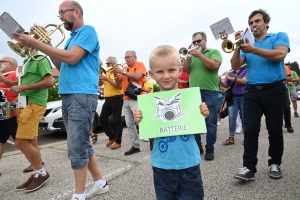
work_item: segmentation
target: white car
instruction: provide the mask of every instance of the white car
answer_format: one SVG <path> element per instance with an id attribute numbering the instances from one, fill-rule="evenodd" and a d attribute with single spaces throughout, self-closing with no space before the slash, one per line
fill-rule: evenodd
<path id="1" fill-rule="evenodd" d="M 43 118 L 41 120 L 39 124 L 39 129 L 42 130 L 46 130 L 54 132 L 66 132 L 62 117 L 62 109 L 61 111 L 62 101 L 60 100 L 56 101 L 50 102 L 47 103 L 47 108 Z M 105 100 L 103 99 L 98 99 L 98 103 L 92 127 L 93 132 L 98 126 L 100 126 L 99 117 Z M 122 112 L 122 118 L 124 123 L 124 115 Z"/>

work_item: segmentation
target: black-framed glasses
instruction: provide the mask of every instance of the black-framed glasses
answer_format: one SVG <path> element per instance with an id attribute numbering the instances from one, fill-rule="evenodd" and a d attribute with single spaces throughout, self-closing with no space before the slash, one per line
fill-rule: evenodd
<path id="1" fill-rule="evenodd" d="M 60 16 L 65 14 L 65 13 L 69 11 L 73 11 L 77 9 L 74 8 L 70 8 L 70 9 L 59 10 L 58 15 L 59 18 Z"/>
<path id="2" fill-rule="evenodd" d="M 192 42 L 193 44 L 200 43 L 202 43 L 200 42 L 204 39 L 198 39 L 200 40 L 196 40 Z"/>
<path id="3" fill-rule="evenodd" d="M 127 59 L 133 56 L 133 55 L 129 56 L 125 56 L 124 59 Z"/>

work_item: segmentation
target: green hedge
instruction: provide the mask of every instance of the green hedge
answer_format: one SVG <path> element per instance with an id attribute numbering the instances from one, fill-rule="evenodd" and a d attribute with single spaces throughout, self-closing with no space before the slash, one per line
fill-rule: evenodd
<path id="1" fill-rule="evenodd" d="M 61 98 L 58 94 L 58 83 L 56 80 L 55 83 L 53 87 L 48 89 L 48 102 L 59 100 L 61 100 Z"/>

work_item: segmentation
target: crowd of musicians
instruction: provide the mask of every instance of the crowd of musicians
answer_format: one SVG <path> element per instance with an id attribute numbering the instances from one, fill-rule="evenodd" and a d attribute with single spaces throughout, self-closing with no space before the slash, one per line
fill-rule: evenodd
<path id="1" fill-rule="evenodd" d="M 116 57 L 112 55 L 106 58 L 103 70 L 99 68 L 99 54 L 100 46 L 97 34 L 93 26 L 84 24 L 82 7 L 77 1 L 65 0 L 59 6 L 58 13 L 65 29 L 71 32 L 71 36 L 65 44 L 64 48 L 56 48 L 31 36 L 41 26 L 34 24 L 28 32 L 20 33 L 14 32 L 11 37 L 25 47 L 24 52 L 27 57 L 24 61 L 22 69 L 18 69 L 18 63 L 14 58 L 7 56 L 0 59 L 1 118 L 0 123 L 0 159 L 4 151 L 4 145 L 11 135 L 15 141 L 15 145 L 24 154 L 30 165 L 31 174 L 27 180 L 15 188 L 29 193 L 42 187 L 51 175 L 43 168 L 42 156 L 37 142 L 38 132 L 38 125 L 46 110 L 48 94 L 48 89 L 54 86 L 54 80 L 52 76 L 50 60 L 60 72 L 58 93 L 62 98 L 62 114 L 67 133 L 68 154 L 75 177 L 75 190 L 72 200 L 81 200 L 109 191 L 109 187 L 100 170 L 90 139 L 91 127 L 98 101 L 98 86 L 104 87 L 104 102 L 99 120 L 104 132 L 108 138 L 105 145 L 113 150 L 120 150 L 127 148 L 124 155 L 128 156 L 141 151 L 138 125 L 143 116 L 138 107 L 136 95 L 144 95 L 153 92 L 153 83 L 146 78 L 149 74 L 157 83 L 161 91 L 198 87 L 202 103 L 198 105 L 199 111 L 205 118 L 206 130 L 204 145 L 200 133 L 193 133 L 185 142 L 178 136 L 168 138 L 174 142 L 165 153 L 159 150 L 160 138 L 150 139 L 153 145 L 151 155 L 155 193 L 157 199 L 204 199 L 204 192 L 200 169 L 201 153 L 208 162 L 214 160 L 214 146 L 217 140 L 217 124 L 223 99 L 221 95 L 223 87 L 231 89 L 233 102 L 227 102 L 229 121 L 229 139 L 223 142 L 225 146 L 234 144 L 234 138 L 236 130 L 236 120 L 240 117 L 244 135 L 243 167 L 233 177 L 242 181 L 254 180 L 256 171 L 259 133 L 262 114 L 265 116 L 269 137 L 269 178 L 278 179 L 282 177 L 281 166 L 283 151 L 283 115 L 287 131 L 292 132 L 289 94 L 286 86 L 299 81 L 298 77 L 291 72 L 288 66 L 284 67 L 284 60 L 290 48 L 288 35 L 284 32 L 268 33 L 270 22 L 270 15 L 262 9 L 256 10 L 249 15 L 248 22 L 255 40 L 253 44 L 247 39 L 243 42 L 239 41 L 232 50 L 231 71 L 225 73 L 226 79 L 220 79 L 218 72 L 223 59 L 219 50 L 207 47 L 207 35 L 203 32 L 196 32 L 191 35 L 192 42 L 184 52 L 167 45 L 160 45 L 152 51 L 149 60 L 149 72 L 143 62 L 138 61 L 137 51 L 129 50 L 123 55 L 127 65 L 120 65 Z M 123 110 L 131 143 L 131 147 L 121 147 L 122 143 L 123 127 L 121 115 Z M 85 192 L 87 170 L 91 173 L 95 184 L 89 191 Z M 236 31 L 235 40 L 240 40 L 243 31 Z M 129 87 L 139 88 L 138 93 L 131 94 Z M 46 54 L 50 59 L 41 57 L 40 52 Z M 97 136 L 91 134 L 92 140 L 96 142 Z M 186 173 L 187 179 L 177 174 Z M 173 188 L 174 180 L 179 183 Z M 294 101 L 294 93 L 290 97 Z"/>

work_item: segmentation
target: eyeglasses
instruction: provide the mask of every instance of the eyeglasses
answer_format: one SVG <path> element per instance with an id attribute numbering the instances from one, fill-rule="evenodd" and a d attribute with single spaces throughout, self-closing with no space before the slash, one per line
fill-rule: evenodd
<path id="1" fill-rule="evenodd" d="M 0 63 L 6 62 L 10 62 L 11 61 L 1 60 L 0 59 Z"/>
<path id="2" fill-rule="evenodd" d="M 111 63 L 104 63 L 107 65 L 113 64 Z"/>
<path id="3" fill-rule="evenodd" d="M 65 14 L 65 13 L 69 11 L 72 11 L 77 10 L 73 8 L 72 10 L 71 8 L 69 9 L 59 10 L 58 15 L 59 18 L 60 16 Z"/>
<path id="4" fill-rule="evenodd" d="M 133 55 L 129 56 L 125 56 L 124 59 L 127 59 L 133 56 Z"/>
<path id="5" fill-rule="evenodd" d="M 202 43 L 200 42 L 204 39 L 200 39 L 192 42 L 193 44 L 200 43 Z"/>

